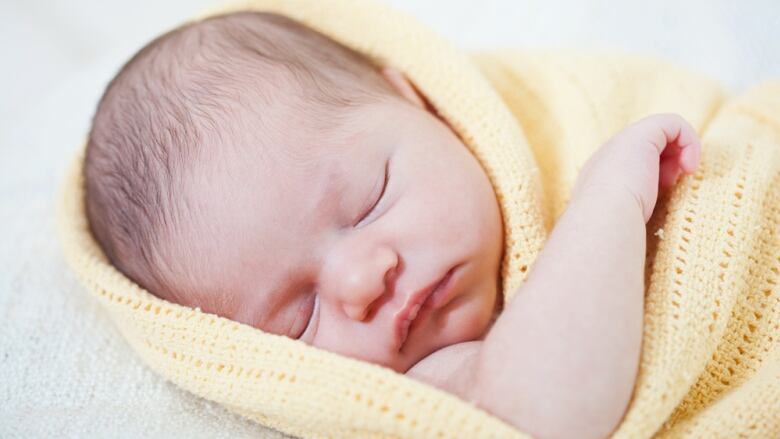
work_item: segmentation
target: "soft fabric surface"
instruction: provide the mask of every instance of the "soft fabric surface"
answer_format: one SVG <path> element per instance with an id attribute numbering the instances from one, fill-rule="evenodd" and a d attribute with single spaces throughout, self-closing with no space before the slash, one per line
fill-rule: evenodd
<path id="1" fill-rule="evenodd" d="M 461 136 L 482 163 L 500 200 L 507 238 L 502 273 L 505 296 L 509 301 L 525 278 L 553 222 L 561 212 L 579 167 L 602 142 L 623 126 L 651 112 L 668 111 L 683 114 L 702 135 L 702 163 L 696 175 L 684 178 L 669 198 L 662 199 L 648 227 L 648 287 L 642 361 L 634 399 L 616 437 L 632 437 L 692 435 L 730 437 L 738 433 L 766 437 L 780 434 L 780 346 L 777 335 L 780 318 L 780 230 L 780 82 L 766 82 L 736 96 L 728 96 L 717 84 L 697 74 L 659 60 L 618 53 L 518 51 L 484 52 L 468 58 L 410 17 L 370 3 L 345 0 L 329 2 L 255 1 L 236 6 L 280 11 L 405 72 Z M 510 426 L 455 397 L 384 368 L 328 353 L 289 339 L 154 298 L 111 268 L 89 234 L 83 213 L 81 156 L 77 156 L 63 188 L 58 225 L 66 255 L 84 283 L 94 292 L 133 347 L 152 368 L 184 388 L 264 424 L 292 434 L 310 437 L 383 436 L 498 437 L 523 436 Z"/>

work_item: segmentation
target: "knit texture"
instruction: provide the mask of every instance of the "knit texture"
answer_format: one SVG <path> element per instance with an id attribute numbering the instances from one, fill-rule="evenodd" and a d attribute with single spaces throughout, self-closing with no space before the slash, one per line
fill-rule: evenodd
<path id="1" fill-rule="evenodd" d="M 653 112 L 677 112 L 689 120 L 703 138 L 701 165 L 694 175 L 683 177 L 674 190 L 660 199 L 647 228 L 646 307 L 642 359 L 632 404 L 615 437 L 780 437 L 780 100 L 780 82 L 765 82 L 734 96 L 706 77 L 660 59 L 610 51 L 536 50 L 485 51 L 466 55 L 406 14 L 376 3 L 353 0 L 244 1 L 203 15 L 243 9 L 266 10 L 288 15 L 382 63 L 396 66 L 421 90 L 482 164 L 500 203 L 506 241 L 501 269 L 504 297 L 509 302 L 525 279 L 550 230 L 564 209 L 579 169 L 603 142 L 624 126 Z M 60 192 L 58 204 L 58 233 L 68 262 L 89 291 L 98 298 L 131 345 L 150 367 L 181 387 L 265 425 L 300 437 L 416 437 L 523 438 L 518 430 L 461 399 L 383 367 L 313 348 L 303 343 L 156 298 L 113 269 L 90 233 L 84 208 L 83 147 L 76 154 Z"/>

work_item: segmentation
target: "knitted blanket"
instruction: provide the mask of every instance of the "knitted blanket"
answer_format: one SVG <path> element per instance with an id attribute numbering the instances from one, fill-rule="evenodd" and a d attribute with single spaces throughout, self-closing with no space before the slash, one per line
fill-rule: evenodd
<path id="1" fill-rule="evenodd" d="M 509 50 L 463 53 L 407 15 L 378 4 L 358 0 L 288 1 L 257 0 L 232 5 L 207 14 L 243 9 L 268 10 L 286 14 L 377 60 L 401 69 L 460 136 L 481 163 L 497 195 L 504 223 L 505 244 L 501 270 L 503 291 L 508 302 L 525 279 L 557 218 L 562 214 L 579 168 L 603 142 L 625 125 L 653 112 L 677 112 L 691 122 L 702 139 L 702 158 L 697 173 L 682 178 L 674 190 L 660 199 L 647 227 L 646 298 L 642 360 L 631 406 L 614 437 L 780 437 L 780 120 L 780 81 L 762 83 L 734 96 L 701 75 L 663 60 L 610 51 L 573 51 Z M 77 152 L 61 189 L 58 204 L 58 231 L 67 260 L 89 291 L 98 298 L 127 340 L 150 367 L 183 388 L 263 424 L 299 437 L 526 437 L 522 433 L 464 400 L 385 368 L 321 350 L 232 321 L 155 298 L 113 268 L 90 234 L 83 205 L 83 148 Z"/>

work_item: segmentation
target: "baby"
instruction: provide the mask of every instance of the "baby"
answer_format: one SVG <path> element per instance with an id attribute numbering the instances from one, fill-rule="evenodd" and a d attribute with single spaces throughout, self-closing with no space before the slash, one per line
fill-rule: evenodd
<path id="1" fill-rule="evenodd" d="M 378 66 L 364 56 L 283 16 L 245 11 L 185 25 L 155 39 L 129 61 L 107 87 L 94 117 L 86 156 L 86 206 L 92 232 L 115 267 L 155 295 L 343 355 L 382 365 L 457 395 L 537 437 L 605 437 L 618 425 L 630 400 L 639 361 L 642 330 L 645 230 L 660 189 L 671 187 L 682 172 L 692 173 L 698 165 L 700 145 L 692 126 L 675 114 L 657 114 L 634 123 L 605 143 L 582 168 L 569 203 L 515 300 L 503 307 L 499 273 L 504 235 L 497 199 L 481 165 L 455 133 L 407 79 L 392 66 Z"/>

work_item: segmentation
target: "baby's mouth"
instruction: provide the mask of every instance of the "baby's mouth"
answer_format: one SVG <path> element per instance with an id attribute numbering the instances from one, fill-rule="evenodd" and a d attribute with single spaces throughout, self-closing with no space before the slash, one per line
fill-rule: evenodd
<path id="1" fill-rule="evenodd" d="M 430 293 L 422 304 L 417 304 L 413 306 L 409 315 L 407 319 L 402 322 L 401 333 L 401 337 L 400 346 L 403 347 L 410 331 L 412 325 L 416 320 L 417 315 L 424 306 L 428 306 L 430 308 L 428 304 L 432 295 Z"/>
<path id="2" fill-rule="evenodd" d="M 402 310 L 398 317 L 404 316 L 398 324 L 397 341 L 398 351 L 400 352 L 406 341 L 410 332 L 422 323 L 427 317 L 433 309 L 439 307 L 446 299 L 449 293 L 452 275 L 456 267 L 453 267 L 434 285 L 421 292 L 417 292 L 416 302 L 407 310 Z M 423 296 L 423 300 L 419 299 Z"/>

